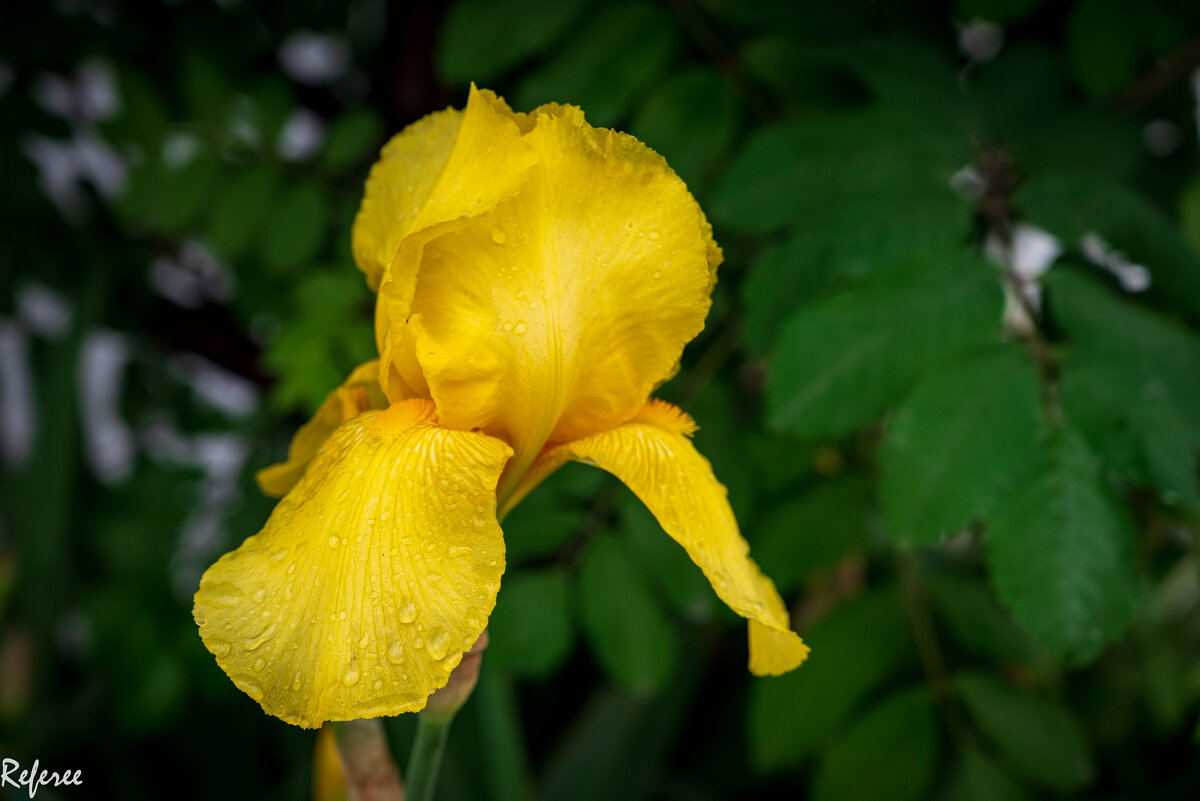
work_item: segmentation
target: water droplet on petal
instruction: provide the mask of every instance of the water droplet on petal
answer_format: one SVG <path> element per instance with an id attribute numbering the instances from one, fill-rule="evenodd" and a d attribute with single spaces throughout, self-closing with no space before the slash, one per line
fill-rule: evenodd
<path id="1" fill-rule="evenodd" d="M 514 332 L 518 335 L 524 334 L 527 329 L 527 326 L 525 322 L 518 322 L 514 328 Z"/>
<path id="2" fill-rule="evenodd" d="M 654 271 L 653 276 L 654 279 L 661 279 L 663 274 L 659 271 Z"/>
<path id="3" fill-rule="evenodd" d="M 255 672 L 261 672 L 264 668 L 266 663 L 264 659 L 260 658 L 255 661 L 253 668 Z"/>
<path id="4" fill-rule="evenodd" d="M 660 234 L 656 231 L 651 231 L 648 235 L 649 239 L 655 241 L 660 238 Z"/>
<path id="5" fill-rule="evenodd" d="M 257 603 L 261 603 L 265 600 L 266 596 L 266 592 L 265 588 L 259 588 L 254 594 L 254 601 Z"/>
<path id="6" fill-rule="evenodd" d="M 451 638 L 450 632 L 443 630 L 438 630 L 431 633 L 428 648 L 430 655 L 436 660 L 443 660 L 447 654 Z"/>
<path id="7" fill-rule="evenodd" d="M 356 662 L 353 662 L 346 670 L 342 678 L 343 683 L 348 687 L 355 685 L 358 681 L 360 677 L 358 666 Z"/>
<path id="8" fill-rule="evenodd" d="M 366 648 L 369 643 L 369 635 L 365 632 L 358 642 L 358 648 Z"/>
<path id="9" fill-rule="evenodd" d="M 401 604 L 398 614 L 399 618 L 402 623 L 412 623 L 416 618 L 417 611 L 414 603 L 410 600 L 407 600 Z"/>
<path id="10" fill-rule="evenodd" d="M 393 664 L 400 664 L 403 656 L 403 646 L 400 640 L 393 640 L 388 647 L 388 659 Z"/>
<path id="11" fill-rule="evenodd" d="M 231 650 L 231 645 L 227 642 L 214 640 L 209 643 L 210 650 L 218 657 L 223 657 L 229 654 Z"/>
<path id="12" fill-rule="evenodd" d="M 505 244 L 506 240 L 506 235 L 499 229 L 497 228 L 492 230 L 491 235 L 492 239 L 496 244 L 501 245 Z"/>

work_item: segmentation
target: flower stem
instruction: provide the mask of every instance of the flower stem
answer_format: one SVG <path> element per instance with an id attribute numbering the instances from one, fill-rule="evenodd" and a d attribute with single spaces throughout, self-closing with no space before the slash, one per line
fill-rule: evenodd
<path id="1" fill-rule="evenodd" d="M 418 727 L 416 737 L 411 750 L 406 774 L 407 780 L 407 801 L 432 801 L 448 736 L 449 728 L 454 716 L 431 716 L 422 713 L 418 719 Z"/>

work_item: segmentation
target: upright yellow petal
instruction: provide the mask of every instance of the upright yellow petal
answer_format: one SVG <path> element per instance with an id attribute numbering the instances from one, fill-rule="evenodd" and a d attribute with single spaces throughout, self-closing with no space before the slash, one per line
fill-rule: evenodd
<path id="1" fill-rule="evenodd" d="M 397 133 L 381 150 L 379 161 L 373 166 L 366 182 L 364 198 L 353 228 L 352 247 L 356 262 L 365 275 L 371 289 L 376 290 L 401 240 L 410 230 L 426 200 L 434 190 L 454 148 L 463 120 L 464 112 L 449 108 L 426 116 Z"/>
<path id="2" fill-rule="evenodd" d="M 695 427 L 690 418 L 672 405 L 651 400 L 632 422 L 559 446 L 545 453 L 513 497 L 519 498 L 538 480 L 569 458 L 597 466 L 620 478 L 654 514 L 666 532 L 684 547 L 691 559 L 700 567 L 718 595 L 735 612 L 749 620 L 750 670 L 757 675 L 778 675 L 797 667 L 807 656 L 809 649 L 790 628 L 787 610 L 773 584 L 750 558 L 748 544 L 741 536 L 723 486 L 716 479 L 707 460 L 695 449 L 689 438 Z"/>
<path id="3" fill-rule="evenodd" d="M 355 227 L 356 252 L 369 276 L 378 275 L 379 293 L 376 314 L 376 338 L 383 364 L 384 389 L 395 402 L 393 378 L 399 373 L 390 367 L 411 363 L 414 337 L 405 335 L 423 250 L 427 242 L 462 227 L 481 216 L 486 216 L 500 203 L 518 194 L 536 157 L 525 142 L 512 111 L 493 92 L 473 88 L 454 134 L 453 144 L 438 167 L 438 175 L 429 187 L 420 191 L 420 200 L 399 212 L 394 206 L 376 201 L 406 184 L 405 169 L 382 160 L 373 170 Z M 434 164 L 439 157 L 432 153 L 409 153 L 414 160 L 424 155 Z M 410 376 L 407 385 L 413 387 L 421 385 Z"/>
<path id="4" fill-rule="evenodd" d="M 339 426 L 366 410 L 383 408 L 388 405 L 379 386 L 379 361 L 374 359 L 356 368 L 341 386 L 330 392 L 314 416 L 297 431 L 290 445 L 287 461 L 258 470 L 256 478 L 264 494 L 273 497 L 282 497 L 298 482 L 324 442 Z"/>
<path id="5" fill-rule="evenodd" d="M 446 426 L 481 430 L 509 441 L 516 451 L 512 470 L 523 473 L 545 443 L 569 440 L 628 421 L 677 362 L 684 345 L 701 330 L 710 302 L 711 277 L 707 225 L 685 186 L 658 155 L 628 135 L 589 126 L 566 106 L 538 115 L 536 125 L 524 138 L 539 158 L 520 194 L 478 221 L 429 242 L 424 251 L 412 309 L 422 324 L 414 352 Z"/>
<path id="6" fill-rule="evenodd" d="M 325 721 L 373 717 L 420 710 L 478 638 L 493 607 L 504 565 L 504 542 L 495 515 L 495 485 L 511 450 L 503 443 L 484 434 L 440 428 L 430 401 L 412 400 L 356 416 L 330 436 L 302 478 L 276 508 L 263 530 L 214 564 L 202 578 L 193 609 L 204 643 L 234 682 L 271 714 L 307 728 Z"/>

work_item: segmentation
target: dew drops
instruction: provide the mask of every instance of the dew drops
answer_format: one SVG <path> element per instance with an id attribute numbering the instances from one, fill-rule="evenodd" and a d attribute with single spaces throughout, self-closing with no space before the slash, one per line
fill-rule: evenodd
<path id="1" fill-rule="evenodd" d="M 522 335 L 526 332 L 527 328 L 526 322 L 517 322 L 513 330 L 518 335 Z"/>
<path id="2" fill-rule="evenodd" d="M 345 610 L 341 610 L 339 614 L 339 620 L 345 620 L 347 617 L 347 611 Z"/>
<path id="3" fill-rule="evenodd" d="M 340 539 L 335 535 L 330 536 L 328 543 L 331 548 L 335 548 L 339 545 Z"/>
<path id="4" fill-rule="evenodd" d="M 382 687 L 382 681 L 377 679 L 373 684 L 373 686 L 374 690 L 379 691 Z"/>
<path id="5" fill-rule="evenodd" d="M 220 641 L 211 641 L 209 645 L 211 651 L 218 657 L 223 657 L 228 655 L 231 650 L 231 646 L 228 642 Z"/>
<path id="6" fill-rule="evenodd" d="M 507 241 L 506 236 L 500 229 L 497 228 L 492 230 L 491 235 L 492 240 L 498 245 L 503 245 Z"/>
<path id="7" fill-rule="evenodd" d="M 264 659 L 260 658 L 255 661 L 253 666 L 254 672 L 261 672 L 265 667 L 266 663 Z"/>
<path id="8" fill-rule="evenodd" d="M 400 664 L 403 657 L 403 646 L 400 640 L 393 640 L 388 647 L 388 659 L 393 664 Z"/>
<path id="9" fill-rule="evenodd" d="M 289 564 L 287 570 L 287 574 L 292 574 L 296 572 L 297 566 L 296 561 Z"/>
<path id="10" fill-rule="evenodd" d="M 361 649 L 366 648 L 369 643 L 369 634 L 364 633 L 358 642 L 358 647 Z"/>
<path id="11" fill-rule="evenodd" d="M 293 682 L 292 687 L 294 691 L 298 691 L 301 686 L 301 681 L 302 677 L 300 673 L 297 673 L 294 678 Z"/>
<path id="12" fill-rule="evenodd" d="M 346 670 L 342 678 L 343 684 L 348 687 L 354 686 L 359 681 L 360 675 L 357 663 L 353 662 Z"/>
<path id="13" fill-rule="evenodd" d="M 243 641 L 243 648 L 248 651 L 253 651 L 275 635 L 276 627 L 273 623 L 265 629 L 265 630 L 255 637 L 248 638 Z"/>
<path id="14" fill-rule="evenodd" d="M 410 600 L 406 600 L 400 607 L 398 617 L 402 623 L 411 623 L 416 619 L 417 611 L 414 603 Z"/>
<path id="15" fill-rule="evenodd" d="M 443 660 L 447 654 L 449 645 L 451 640 L 451 633 L 445 630 L 438 630 L 431 632 L 428 646 L 428 650 L 432 658 L 436 660 Z"/>
<path id="16" fill-rule="evenodd" d="M 513 325 L 511 322 L 507 321 L 502 324 L 502 330 L 505 332 L 509 332 L 513 329 Z"/>
<path id="17" fill-rule="evenodd" d="M 261 686 L 251 679 L 247 677 L 242 677 L 235 680 L 236 686 L 256 701 L 261 701 L 264 696 L 264 692 Z"/>
<path id="18" fill-rule="evenodd" d="M 420 648 L 424 646 L 424 641 L 420 636 L 413 638 L 413 643 L 414 647 Z"/>
<path id="19" fill-rule="evenodd" d="M 661 271 L 654 271 L 653 274 L 653 278 L 657 280 L 662 278 L 662 274 Z"/>
<path id="20" fill-rule="evenodd" d="M 652 231 L 648 233 L 648 238 L 653 241 L 657 241 L 660 237 L 660 234 L 656 231 Z"/>
<path id="21" fill-rule="evenodd" d="M 254 594 L 253 598 L 256 603 L 261 603 L 265 600 L 266 596 L 266 592 L 265 588 L 259 588 Z"/>

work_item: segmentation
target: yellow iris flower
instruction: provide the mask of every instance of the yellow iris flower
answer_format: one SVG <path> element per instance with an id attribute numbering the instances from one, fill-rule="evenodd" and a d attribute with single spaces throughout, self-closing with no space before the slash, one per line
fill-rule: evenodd
<path id="1" fill-rule="evenodd" d="M 301 726 L 421 710 L 485 629 L 506 563 L 500 519 L 542 479 L 570 459 L 592 464 L 617 476 L 641 499 L 708 578 L 720 599 L 749 621 L 749 665 L 756 675 L 775 675 L 797 667 L 808 655 L 773 584 L 751 560 L 721 485 L 689 439 L 695 426 L 685 413 L 648 395 L 675 370 L 683 348 L 703 327 L 721 255 L 699 206 L 661 157 L 629 135 L 589 126 L 575 106 L 550 105 L 519 115 L 491 92 L 473 88 L 465 109 L 437 112 L 406 128 L 386 145 L 370 174 L 352 238 L 356 260 L 377 295 L 376 332 L 380 358 L 359 367 L 295 436 L 286 462 L 260 471 L 262 489 L 282 498 L 261 532 L 209 567 L 195 596 L 194 615 L 205 644 L 231 679 L 269 713 Z"/>

